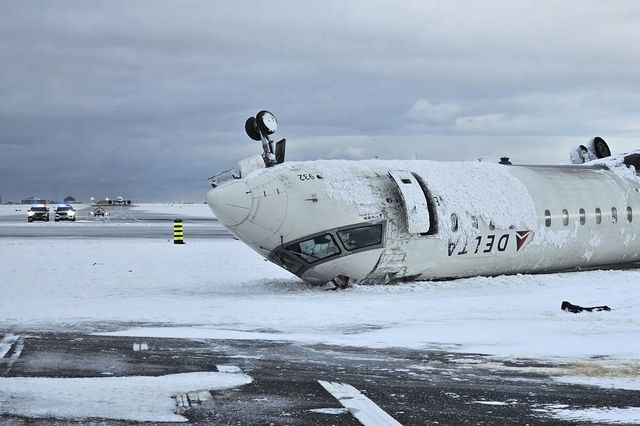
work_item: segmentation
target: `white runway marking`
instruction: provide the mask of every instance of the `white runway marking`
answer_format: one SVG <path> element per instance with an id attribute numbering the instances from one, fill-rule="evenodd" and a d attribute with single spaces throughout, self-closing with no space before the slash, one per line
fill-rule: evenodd
<path id="1" fill-rule="evenodd" d="M 317 381 L 365 426 L 373 426 L 402 425 L 379 407 L 372 401 L 352 386 L 344 383 L 320 381 Z"/>
<path id="2" fill-rule="evenodd" d="M 5 370 L 5 374 L 9 372 L 12 368 L 14 364 L 18 359 L 22 352 L 24 348 L 24 338 L 20 337 L 15 344 L 15 348 L 13 353 L 11 355 L 7 362 L 7 366 Z"/>
<path id="3" fill-rule="evenodd" d="M 134 343 L 133 346 L 133 351 L 147 351 L 149 348 L 148 344 L 146 343 Z"/>
<path id="4" fill-rule="evenodd" d="M 0 358 L 4 358 L 6 355 L 11 349 L 13 345 L 20 337 L 21 336 L 10 334 L 6 334 L 0 342 Z"/>

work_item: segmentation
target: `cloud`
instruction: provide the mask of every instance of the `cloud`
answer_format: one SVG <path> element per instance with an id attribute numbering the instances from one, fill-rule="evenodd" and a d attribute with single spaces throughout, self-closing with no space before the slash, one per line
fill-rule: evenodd
<path id="1" fill-rule="evenodd" d="M 639 135 L 640 44 L 635 43 L 640 6 L 632 2 L 603 3 L 596 1 L 451 2 L 442 0 L 404 2 L 402 6 L 379 0 L 347 2 L 332 1 L 290 2 L 275 0 L 268 7 L 246 0 L 225 3 L 194 0 L 188 2 L 131 0 L 126 2 L 64 0 L 53 3 L 26 1 L 1 3 L 0 30 L 0 193 L 4 200 L 32 195 L 85 197 L 116 192 L 131 197 L 162 199 L 176 195 L 200 200 L 207 188 L 206 177 L 260 150 L 243 135 L 244 119 L 262 109 L 270 109 L 280 118 L 279 136 L 288 138 L 288 159 L 338 158 L 389 158 L 474 159 L 483 155 L 491 158 L 511 150 L 535 162 L 564 161 L 566 156 L 561 146 L 601 134 L 615 149 L 632 149 Z M 45 179 L 32 179 L 34 164 Z"/>
<path id="2" fill-rule="evenodd" d="M 439 125 L 440 124 L 450 124 L 455 122 L 458 114 L 461 112 L 461 107 L 458 105 L 450 103 L 433 103 L 426 99 L 417 99 L 408 112 L 409 117 L 414 120 L 422 123 Z"/>

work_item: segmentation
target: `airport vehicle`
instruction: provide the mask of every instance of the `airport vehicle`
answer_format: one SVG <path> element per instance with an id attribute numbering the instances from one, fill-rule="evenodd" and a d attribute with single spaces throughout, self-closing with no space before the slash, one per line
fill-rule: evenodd
<path id="1" fill-rule="evenodd" d="M 484 275 L 547 272 L 640 261 L 640 227 L 634 214 L 640 211 L 640 151 L 611 157 L 606 141 L 598 137 L 570 152 L 573 164 L 553 166 L 506 165 L 484 162 L 444 162 L 409 160 L 313 161 L 284 163 L 284 140 L 275 144 L 270 137 L 277 129 L 276 118 L 264 110 L 247 121 L 246 131 L 253 140 L 259 135 L 262 143 L 262 154 L 240 161 L 238 167 L 209 178 L 212 188 L 207 195 L 208 204 L 219 220 L 238 238 L 266 258 L 311 283 L 322 284 L 331 281 L 340 287 L 353 283 L 385 283 L 402 280 L 432 280 Z"/>
<path id="2" fill-rule="evenodd" d="M 109 214 L 102 206 L 98 205 L 91 211 L 89 213 L 90 216 L 99 217 L 104 217 L 109 215 Z"/>
<path id="3" fill-rule="evenodd" d="M 55 222 L 63 220 L 72 221 L 76 221 L 76 210 L 72 206 L 65 204 L 60 204 L 56 209 L 54 217 Z"/>
<path id="4" fill-rule="evenodd" d="M 39 205 L 34 205 L 30 207 L 27 211 L 27 218 L 28 222 L 39 221 L 49 221 L 49 209 L 46 205 L 42 204 L 37 204 Z"/>

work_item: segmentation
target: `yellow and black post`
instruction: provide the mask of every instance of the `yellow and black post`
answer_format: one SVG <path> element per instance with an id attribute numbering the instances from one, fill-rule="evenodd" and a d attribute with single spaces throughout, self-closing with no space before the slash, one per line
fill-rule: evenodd
<path id="1" fill-rule="evenodd" d="M 181 219 L 175 219 L 174 222 L 174 244 L 184 244 L 183 226 L 182 221 Z"/>

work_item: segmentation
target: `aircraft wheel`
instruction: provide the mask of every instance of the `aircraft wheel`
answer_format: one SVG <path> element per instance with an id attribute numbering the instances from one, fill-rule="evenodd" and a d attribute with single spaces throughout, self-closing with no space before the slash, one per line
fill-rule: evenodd
<path id="1" fill-rule="evenodd" d="M 256 116 L 256 123 L 260 131 L 264 134 L 270 135 L 274 133 L 277 129 L 277 121 L 275 117 L 271 112 L 265 110 L 261 110 Z"/>
<path id="2" fill-rule="evenodd" d="M 261 136 L 257 126 L 257 123 L 255 117 L 250 117 L 246 120 L 245 125 L 245 130 L 248 136 L 252 139 L 256 141 L 260 141 L 261 140 Z"/>

